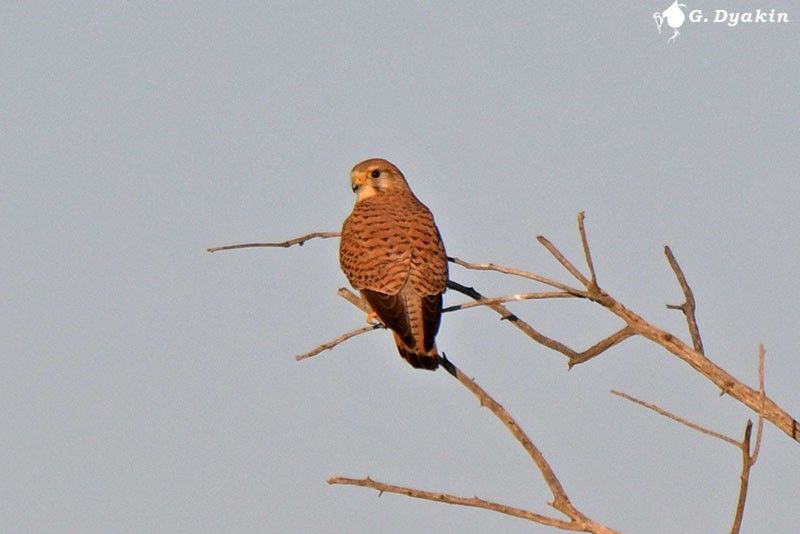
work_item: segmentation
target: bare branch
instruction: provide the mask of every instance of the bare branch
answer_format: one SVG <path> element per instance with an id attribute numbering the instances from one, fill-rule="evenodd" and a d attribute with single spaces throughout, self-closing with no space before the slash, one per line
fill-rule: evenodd
<path id="1" fill-rule="evenodd" d="M 540 282 L 580 298 L 587 298 L 599 304 L 622 319 L 627 324 L 627 329 L 610 336 L 583 353 L 577 353 L 565 345 L 540 333 L 509 310 L 501 303 L 486 305 L 516 326 L 536 342 L 562 353 L 571 359 L 572 366 L 596 356 L 607 348 L 632 335 L 639 335 L 657 344 L 688 364 L 726 393 L 769 421 L 795 441 L 800 442 L 800 423 L 762 392 L 750 388 L 710 360 L 700 351 L 688 346 L 670 333 L 656 327 L 624 306 L 581 274 L 552 243 L 540 235 L 538 240 L 561 264 L 569 272 L 584 285 L 585 290 L 579 290 L 534 274 L 515 269 L 488 264 L 474 264 L 455 258 L 447 259 L 468 269 L 489 270 L 522 277 Z M 275 246 L 286 247 L 301 243 L 316 237 L 322 238 L 339 236 L 339 232 L 315 232 L 302 237 L 279 243 L 255 243 L 211 248 L 212 251 L 255 246 Z M 468 293 L 472 289 L 450 281 L 448 287 L 463 292 L 472 298 L 479 299 L 484 297 Z M 587 262 L 592 262 L 584 227 L 581 237 Z M 698 346 L 699 333 L 692 343 Z M 579 228 L 584 219 L 579 216 Z M 589 271 L 595 271 L 592 264 Z M 603 350 L 593 350 L 598 346 Z"/>
<path id="2" fill-rule="evenodd" d="M 509 321 L 529 337 L 538 343 L 567 356 L 569 368 L 589 360 L 635 334 L 631 329 L 627 326 L 582 352 L 578 352 L 563 344 L 546 336 L 539 332 L 500 303 L 506 299 L 491 299 L 483 297 L 478 291 L 470 287 L 466 287 L 451 280 L 447 283 L 449 288 L 473 298 L 475 302 L 470 305 L 464 304 L 447 308 L 442 311 L 453 311 L 479 305 L 487 306 L 500 314 L 501 318 Z M 552 295 L 550 299 L 559 296 L 566 297 L 565 293 L 543 293 L 539 295 Z M 512 297 L 507 300 L 518 300 Z"/>
<path id="3" fill-rule="evenodd" d="M 748 420 L 745 430 L 744 438 L 740 445 L 742 453 L 742 471 L 740 477 L 740 488 L 736 511 L 733 525 L 731 530 L 731 534 L 738 534 L 740 530 L 746 501 L 749 482 L 749 476 L 751 469 L 757 460 L 760 449 L 763 429 L 763 413 L 759 415 L 755 446 L 752 455 L 750 454 L 751 444 L 751 440 L 752 422 Z M 762 402 L 764 397 L 764 370 L 765 350 L 763 345 L 759 345 L 759 389 L 762 395 Z"/>
<path id="4" fill-rule="evenodd" d="M 581 211 L 578 216 L 578 226 L 585 258 L 591 277 L 590 283 L 592 287 L 597 287 L 597 279 L 589 247 L 584 224 L 585 216 L 585 212 Z"/>
<path id="5" fill-rule="evenodd" d="M 731 444 L 740 449 L 742 456 L 742 471 L 740 477 L 740 487 L 734 521 L 730 534 L 738 534 L 740 530 L 747 496 L 750 471 L 755 462 L 759 445 L 756 443 L 756 451 L 751 457 L 750 453 L 752 421 L 748 420 L 746 426 L 743 440 L 740 442 L 734 439 L 691 422 L 649 403 L 643 401 L 622 392 L 612 390 L 611 393 L 643 406 L 693 429 Z M 760 353 L 760 362 L 763 363 L 763 349 Z M 757 441 L 761 439 L 759 435 Z"/>
<path id="6" fill-rule="evenodd" d="M 457 257 L 448 257 L 448 261 L 455 264 L 471 270 L 495 271 L 501 273 L 520 277 L 536 281 L 560 290 L 576 297 L 585 298 L 589 298 L 585 292 L 560 283 L 532 273 L 516 269 L 505 267 L 490 263 L 486 264 L 480 264 L 468 262 Z"/>
<path id="7" fill-rule="evenodd" d="M 351 338 L 373 330 L 385 328 L 381 323 L 375 323 L 349 332 L 329 342 L 324 343 L 312 350 L 303 354 L 295 356 L 296 361 L 298 361 L 312 357 L 326 350 L 329 350 Z M 340 288 L 337 294 L 366 313 L 370 313 L 362 299 L 346 288 Z"/>
<path id="8" fill-rule="evenodd" d="M 591 282 L 584 277 L 574 266 L 548 239 L 543 236 L 537 236 L 537 240 L 542 244 L 567 271 L 587 288 L 592 287 Z"/>
<path id="9" fill-rule="evenodd" d="M 751 461 L 754 464 L 757 460 L 760 451 L 761 441 L 763 430 L 763 423 L 764 419 L 763 414 L 765 394 L 764 361 L 765 363 L 765 350 L 764 346 L 760 344 L 759 347 L 759 368 L 758 372 L 759 376 L 759 389 L 761 396 L 761 408 L 759 412 L 755 448 L 754 448 Z"/>
<path id="10" fill-rule="evenodd" d="M 475 382 L 467 376 L 443 355 L 440 362 L 444 368 L 472 393 L 479 401 L 482 406 L 488 408 L 506 427 L 525 450 L 536 465 L 553 496 L 553 501 L 548 503 L 554 508 L 569 517 L 575 523 L 581 526 L 580 530 L 590 532 L 611 532 L 605 527 L 596 524 L 576 509 L 570 500 L 566 492 L 549 464 L 541 452 L 508 412 L 493 398 Z"/>
<path id="11" fill-rule="evenodd" d="M 468 269 L 494 271 L 532 280 L 560 290 L 555 292 L 520 293 L 504 297 L 486 298 L 473 288 L 448 280 L 448 288 L 465 294 L 476 301 L 448 307 L 447 312 L 487 305 L 534 340 L 567 356 L 571 367 L 593 358 L 633 335 L 639 335 L 657 344 L 688 364 L 731 396 L 759 414 L 755 448 L 750 455 L 753 422 L 748 421 L 742 442 L 693 423 L 658 407 L 618 391 L 611 393 L 648 408 L 695 430 L 737 446 L 741 449 L 743 463 L 739 496 L 732 533 L 739 533 L 746 499 L 750 471 L 758 457 L 763 431 L 763 420 L 767 419 L 793 439 L 800 442 L 800 424 L 766 395 L 764 384 L 764 347 L 759 345 L 759 391 L 753 390 L 709 360 L 705 355 L 696 320 L 696 301 L 683 272 L 669 247 L 665 247 L 665 254 L 684 294 L 685 301 L 681 306 L 667 305 L 671 309 L 678 309 L 684 312 L 692 339 L 693 349 L 671 334 L 654 326 L 599 288 L 585 228 L 585 215 L 582 211 L 578 217 L 578 227 L 585 259 L 591 279 L 587 279 L 549 240 L 542 236 L 536 238 L 571 275 L 585 287 L 583 291 L 529 272 L 493 264 L 475 264 L 453 257 L 449 261 Z M 565 530 L 610 533 L 615 532 L 592 521 L 575 508 L 546 459 L 506 410 L 473 381 L 467 377 L 442 354 L 440 361 L 443 367 L 476 396 L 506 427 L 523 447 L 536 465 L 553 495 L 551 506 L 571 519 L 566 521 L 477 498 L 466 498 L 390 485 L 366 479 L 331 478 L 328 483 L 356 485 L 447 503 L 489 509 Z M 626 326 L 579 354 L 565 345 L 540 333 L 509 310 L 503 303 L 515 301 L 552 298 L 585 298 L 599 304 L 624 321 Z M 304 244 L 309 239 L 339 237 L 340 232 L 315 232 L 301 237 L 278 243 L 252 243 L 208 248 L 209 252 L 252 247 L 287 247 Z M 379 324 L 372 324 L 342 335 L 338 338 L 296 358 L 300 360 L 322 352 L 365 332 L 383 327 Z M 364 311 L 369 311 L 362 299 L 343 287 L 338 294 Z"/>
<path id="12" fill-rule="evenodd" d="M 567 346 L 540 333 L 529 324 L 510 311 L 507 307 L 500 303 L 486 304 L 486 306 L 495 311 L 500 315 L 502 320 L 507 320 L 533 340 L 545 346 L 562 353 L 569 358 L 573 357 L 576 353 Z M 476 300 L 484 300 L 483 295 L 473 288 L 464 286 L 450 279 L 446 287 L 464 294 Z"/>
<path id="13" fill-rule="evenodd" d="M 654 326 L 622 305 L 614 299 L 606 295 L 606 301 L 600 303 L 627 323 L 635 333 L 657 344 L 682 360 L 720 388 L 724 392 L 747 406 L 756 413 L 762 412 L 765 418 L 794 440 L 800 442 L 800 423 L 771 399 L 743 383 L 699 352 L 693 349 L 671 334 Z"/>
<path id="14" fill-rule="evenodd" d="M 755 412 L 760 414 L 795 441 L 800 442 L 800 423 L 768 397 L 745 384 L 707 358 L 704 354 L 690 347 L 670 333 L 654 326 L 629 309 L 598 287 L 594 288 L 575 268 L 552 243 L 540 235 L 539 240 L 568 271 L 585 284 L 588 297 L 622 319 L 635 335 L 639 335 L 657 344 L 683 361 L 720 388 L 720 390 L 734 398 Z"/>
<path id="15" fill-rule="evenodd" d="M 314 356 L 326 350 L 329 350 L 351 338 L 373 330 L 384 328 L 382 324 L 371 324 L 344 334 L 336 339 L 321 345 L 310 351 L 300 355 L 295 356 L 296 361 L 300 361 Z"/>
<path id="16" fill-rule="evenodd" d="M 340 288 L 337 293 L 338 295 L 346 300 L 364 312 L 369 314 L 371 310 L 367 306 L 362 299 L 347 288 Z"/>
<path id="17" fill-rule="evenodd" d="M 612 534 L 616 532 L 590 519 L 574 507 L 555 473 L 541 452 L 505 408 L 451 362 L 443 354 L 440 359 L 441 365 L 476 397 L 482 406 L 487 408 L 498 418 L 525 450 L 538 468 L 553 497 L 553 501 L 548 504 L 568 517 L 569 521 L 562 520 L 474 497 L 466 498 L 377 482 L 368 477 L 361 479 L 334 477 L 328 480 L 328 484 L 344 484 L 372 488 L 382 493 L 386 492 L 395 493 L 417 498 L 452 504 L 486 509 L 569 531 L 588 532 L 599 534 Z"/>
<path id="18" fill-rule="evenodd" d="M 685 302 L 681 305 L 666 305 L 670 309 L 674 309 L 681 310 L 685 315 L 694 348 L 699 353 L 704 354 L 703 344 L 700 336 L 699 329 L 696 319 L 696 304 L 693 292 L 690 287 L 680 266 L 674 256 L 669 246 L 665 246 L 664 252 L 684 294 Z"/>
<path id="19" fill-rule="evenodd" d="M 574 366 L 585 362 L 601 354 L 605 351 L 634 335 L 636 333 L 626 325 L 624 328 L 602 340 L 591 347 L 580 353 L 575 353 L 569 360 L 569 366 L 570 370 Z"/>
<path id="20" fill-rule="evenodd" d="M 280 247 L 287 248 L 296 245 L 302 246 L 305 242 L 315 238 L 322 238 L 320 239 L 340 237 L 342 232 L 313 232 L 306 235 L 296 238 L 281 242 L 271 242 L 251 243 L 227 245 L 207 248 L 207 251 L 212 253 L 218 251 L 258 247 Z"/>
<path id="21" fill-rule="evenodd" d="M 623 392 L 611 389 L 611 393 L 639 405 L 647 408 L 661 415 L 678 422 L 688 427 L 731 444 L 737 447 L 741 446 L 739 441 L 696 424 L 671 413 L 653 404 L 643 401 Z"/>
<path id="22" fill-rule="evenodd" d="M 388 484 L 372 480 L 368 477 L 361 479 L 356 479 L 341 477 L 331 477 L 327 482 L 331 484 L 351 485 L 372 488 L 381 493 L 394 493 L 432 501 L 477 508 L 481 508 L 497 512 L 565 530 L 578 531 L 574 524 L 570 522 L 549 517 L 525 510 L 481 499 L 477 497 L 465 498 L 443 493 L 437 493 Z"/>
<path id="23" fill-rule="evenodd" d="M 500 314 L 503 319 L 507 320 L 537 342 L 567 356 L 569 367 L 586 362 L 619 343 L 634 335 L 633 331 L 627 326 L 582 352 L 578 352 L 540 333 L 505 307 L 501 303 L 536 298 L 568 298 L 572 295 L 560 292 L 547 292 L 515 295 L 496 298 L 486 298 L 473 288 L 469 288 L 451 280 L 447 283 L 449 288 L 475 299 L 473 302 L 456 305 L 443 309 L 443 312 L 451 312 L 478 306 L 486 306 Z M 366 313 L 370 313 L 361 299 L 351 291 L 345 288 L 339 288 L 338 294 Z M 302 356 L 307 357 L 315 355 L 329 348 L 327 343 Z M 347 340 L 338 338 L 331 342 L 333 346 Z M 351 338 L 364 332 L 352 333 Z"/>
<path id="24" fill-rule="evenodd" d="M 563 292 L 538 292 L 536 293 L 521 293 L 504 297 L 484 298 L 470 302 L 460 304 L 447 307 L 442 310 L 443 313 L 458 311 L 459 310 L 482 306 L 488 306 L 495 304 L 528 300 L 563 298 L 574 298 L 574 295 Z"/>
<path id="25" fill-rule="evenodd" d="M 738 534 L 740 530 L 745 506 L 749 481 L 749 475 L 753 462 L 749 454 L 751 438 L 752 425 L 752 421 L 748 420 L 746 426 L 743 441 L 739 444 L 742 452 L 742 458 L 743 466 L 740 478 L 740 488 L 736 511 L 733 525 L 731 530 L 731 534 Z"/>
<path id="26" fill-rule="evenodd" d="M 451 362 L 442 355 L 440 362 L 445 369 L 477 397 L 481 405 L 487 407 L 509 430 L 525 449 L 540 471 L 553 496 L 553 501 L 549 504 L 572 520 L 565 521 L 477 498 L 467 499 L 446 494 L 430 492 L 375 482 L 367 478 L 361 480 L 336 477 L 328 480 L 329 484 L 347 484 L 371 487 L 381 492 L 386 491 L 447 503 L 488 509 L 566 530 L 610 534 L 616 532 L 591 520 L 575 508 L 549 464 L 539 450 L 507 411 L 484 390 L 464 374 Z M 370 325 L 363 328 L 350 332 L 303 355 L 295 357 L 299 360 L 309 357 L 331 348 L 357 335 L 382 327 L 382 325 Z M 345 288 L 341 288 L 338 294 L 362 310 L 366 311 L 363 300 Z M 449 287 L 456 288 L 479 301 L 487 301 L 475 290 L 456 283 L 447 283 Z M 498 303 L 484 303 L 488 306 L 503 306 Z"/>
<path id="27" fill-rule="evenodd" d="M 522 446 L 540 470 L 554 498 L 553 504 L 555 508 L 563 511 L 567 515 L 572 509 L 566 493 L 551 467 L 539 450 L 507 411 L 484 390 L 462 372 L 450 361 L 442 357 L 442 366 L 474 395 L 479 401 L 481 406 L 488 408 L 507 428 Z M 568 505 L 562 510 L 562 506 Z"/>

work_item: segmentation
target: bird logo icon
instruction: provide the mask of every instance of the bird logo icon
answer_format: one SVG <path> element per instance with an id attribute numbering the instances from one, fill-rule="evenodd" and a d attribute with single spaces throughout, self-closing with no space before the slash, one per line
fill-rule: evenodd
<path id="1" fill-rule="evenodd" d="M 653 19 L 655 20 L 659 34 L 661 33 L 661 28 L 664 21 L 666 21 L 669 27 L 674 30 L 674 34 L 666 41 L 669 43 L 673 42 L 680 33 L 678 29 L 685 23 L 686 16 L 681 8 L 686 8 L 687 6 L 675 0 L 667 9 L 662 12 L 655 12 L 653 15 Z"/>

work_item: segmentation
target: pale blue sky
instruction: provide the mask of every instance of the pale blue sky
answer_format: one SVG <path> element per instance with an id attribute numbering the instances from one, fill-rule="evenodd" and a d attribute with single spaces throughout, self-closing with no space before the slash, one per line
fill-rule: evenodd
<path id="1" fill-rule="evenodd" d="M 317 241 L 300 248 L 206 253 L 208 246 L 247 241 L 282 240 L 316 230 L 337 230 L 353 205 L 348 169 L 368 157 L 385 157 L 402 168 L 415 192 L 434 212 L 449 253 L 469 260 L 504 264 L 570 281 L 534 239 L 543 233 L 577 262 L 581 258 L 575 218 L 584 209 L 599 279 L 603 288 L 658 325 L 685 336 L 681 315 L 664 307 L 682 298 L 661 249 L 671 244 L 697 295 L 699 321 L 708 356 L 734 375 L 756 385 L 757 344 L 767 345 L 767 394 L 796 417 L 800 414 L 798 179 L 800 140 L 798 5 L 787 0 L 768 3 L 703 0 L 687 9 L 773 9 L 789 12 L 790 24 L 685 24 L 674 44 L 652 19 L 669 1 L 607 3 L 489 2 L 96 3 L 20 3 L 6 5 L 0 26 L 0 229 L 4 319 L 0 341 L 0 530 L 14 532 L 552 532 L 544 527 L 486 512 L 324 484 L 333 475 L 360 477 L 494 500 L 548 514 L 546 487 L 516 441 L 446 373 L 414 371 L 398 357 L 388 332 L 374 332 L 302 363 L 293 356 L 363 324 L 363 314 L 335 295 L 347 281 L 339 270 L 336 240 Z M 487 309 L 446 315 L 437 344 L 507 408 L 540 446 L 578 507 L 597 521 L 628 533 L 723 532 L 730 528 L 738 489 L 741 456 L 735 448 L 678 426 L 607 393 L 622 389 L 738 439 L 752 414 L 675 358 L 642 340 L 629 340 L 597 360 L 567 372 L 564 357 L 533 344 Z M 800 522 L 800 446 L 767 424 L 760 458 L 752 474 L 744 532 L 788 532 Z M 550 335 L 583 349 L 620 325 L 587 303 L 527 302 L 512 309 Z M 452 268 L 452 278 L 492 296 L 538 289 L 524 281 Z M 464 300 L 448 292 L 446 305 Z"/>

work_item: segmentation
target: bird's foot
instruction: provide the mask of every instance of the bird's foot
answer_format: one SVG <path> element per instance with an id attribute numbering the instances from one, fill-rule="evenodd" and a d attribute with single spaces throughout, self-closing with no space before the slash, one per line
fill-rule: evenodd
<path id="1" fill-rule="evenodd" d="M 383 325 L 383 323 L 378 316 L 379 315 L 375 312 L 373 311 L 369 313 L 368 314 L 366 318 L 366 323 L 371 324 L 379 324 Z"/>

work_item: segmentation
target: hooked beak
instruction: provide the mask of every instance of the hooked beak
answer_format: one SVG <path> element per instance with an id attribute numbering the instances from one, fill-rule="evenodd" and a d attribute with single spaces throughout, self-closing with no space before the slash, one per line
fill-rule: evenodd
<path id="1" fill-rule="evenodd" d="M 365 176 L 362 172 L 357 174 L 351 174 L 351 185 L 353 192 L 357 192 L 360 187 L 364 185 L 365 181 Z"/>

